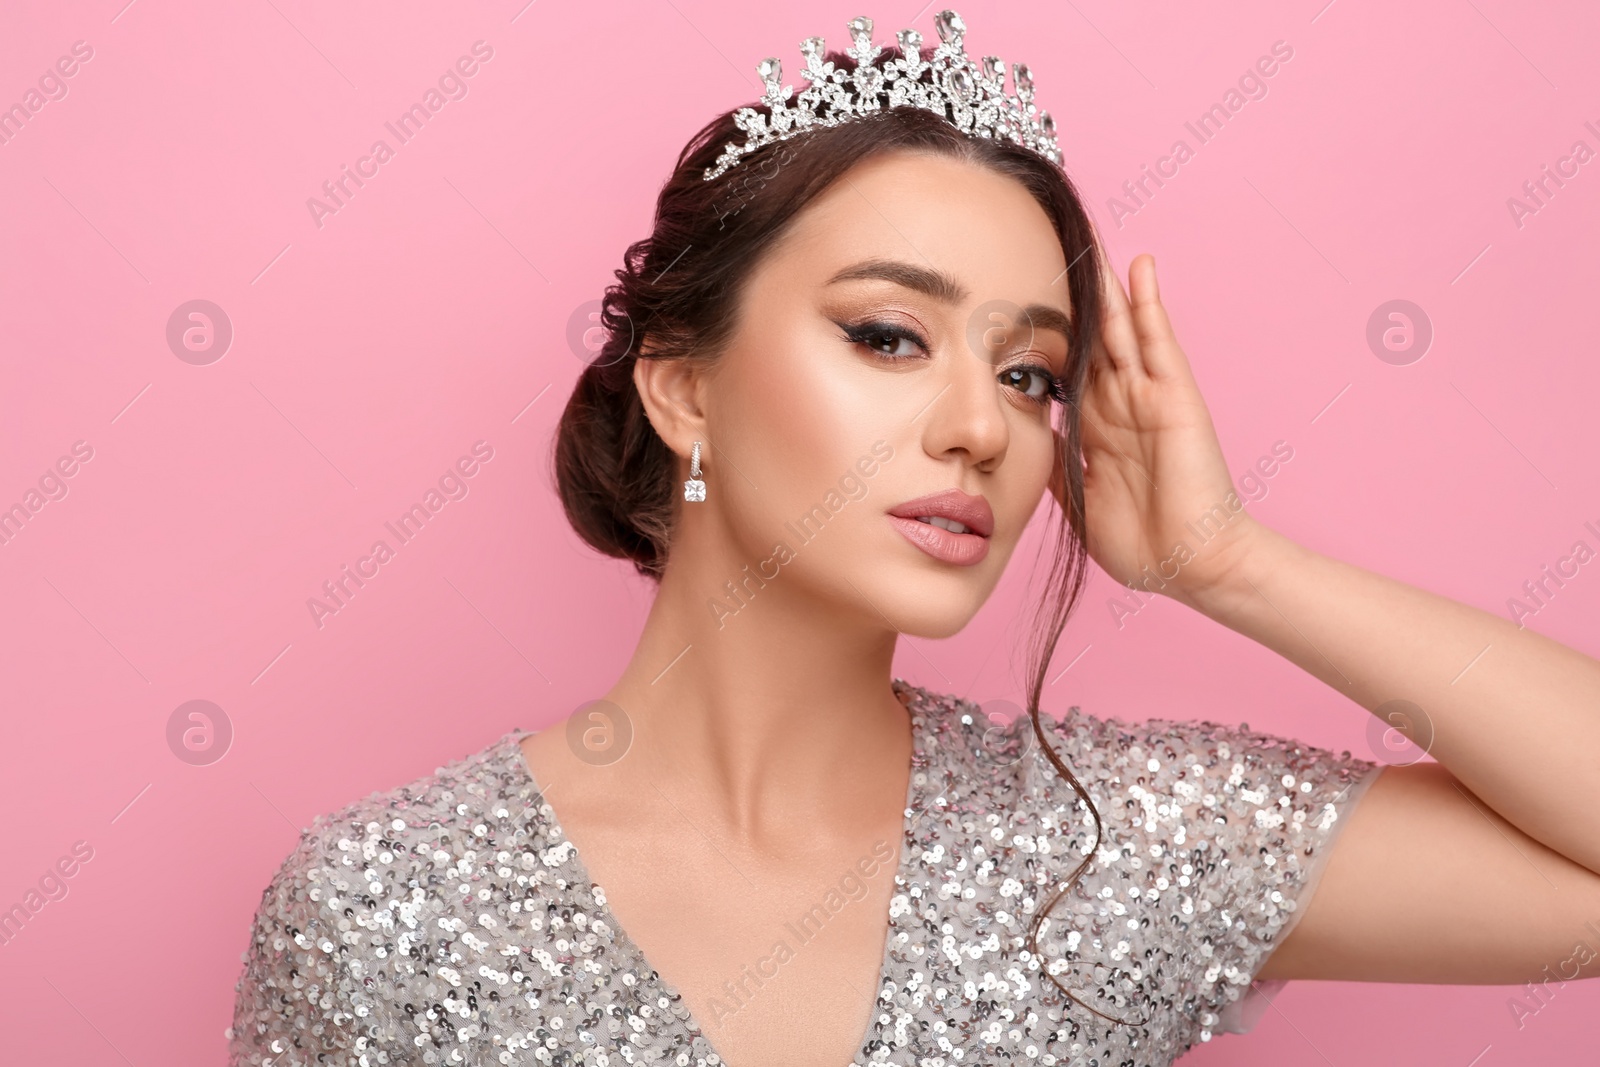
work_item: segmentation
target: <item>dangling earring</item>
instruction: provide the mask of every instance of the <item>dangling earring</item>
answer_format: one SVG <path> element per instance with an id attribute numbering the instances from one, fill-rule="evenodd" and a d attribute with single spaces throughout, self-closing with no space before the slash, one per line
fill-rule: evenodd
<path id="1" fill-rule="evenodd" d="M 703 502 L 706 498 L 706 487 L 704 481 L 700 480 L 700 455 L 701 445 L 700 441 L 695 441 L 692 450 L 690 477 L 684 484 L 684 500 L 691 502 Z"/>

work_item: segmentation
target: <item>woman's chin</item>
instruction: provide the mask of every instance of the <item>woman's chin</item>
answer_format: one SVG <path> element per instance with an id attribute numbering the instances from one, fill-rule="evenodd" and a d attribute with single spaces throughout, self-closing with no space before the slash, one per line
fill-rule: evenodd
<path id="1" fill-rule="evenodd" d="M 888 560 L 850 579 L 867 601 L 866 610 L 882 616 L 900 633 L 930 639 L 948 638 L 963 630 L 981 608 L 993 589 L 994 581 L 988 567 L 959 568 L 916 560 Z"/>

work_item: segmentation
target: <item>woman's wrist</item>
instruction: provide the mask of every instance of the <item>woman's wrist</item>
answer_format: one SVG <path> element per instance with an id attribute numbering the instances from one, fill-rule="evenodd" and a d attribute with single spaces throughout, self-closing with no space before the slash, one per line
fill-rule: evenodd
<path id="1" fill-rule="evenodd" d="M 1195 568 L 1188 581 L 1175 583 L 1171 591 L 1172 598 L 1233 629 L 1243 629 L 1248 613 L 1261 607 L 1260 590 L 1268 575 L 1305 558 L 1309 551 L 1291 539 L 1243 512 L 1230 524 L 1226 541 L 1205 545 L 1200 555 L 1210 557 L 1205 568 Z"/>

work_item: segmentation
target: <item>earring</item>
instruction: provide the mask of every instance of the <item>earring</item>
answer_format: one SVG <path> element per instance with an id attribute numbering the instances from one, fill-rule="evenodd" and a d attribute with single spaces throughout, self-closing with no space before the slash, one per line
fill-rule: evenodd
<path id="1" fill-rule="evenodd" d="M 692 450 L 690 477 L 684 484 L 684 500 L 692 502 L 703 502 L 706 498 L 706 487 L 704 481 L 700 480 L 700 457 L 701 445 L 700 441 L 695 441 Z"/>

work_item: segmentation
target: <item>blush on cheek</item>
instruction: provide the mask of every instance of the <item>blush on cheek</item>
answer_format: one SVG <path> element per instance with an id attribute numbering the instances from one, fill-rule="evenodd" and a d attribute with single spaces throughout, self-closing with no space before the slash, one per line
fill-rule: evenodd
<path id="1" fill-rule="evenodd" d="M 769 558 L 777 542 L 785 542 L 809 562 L 828 558 L 823 544 L 804 549 L 789 525 L 800 521 L 831 492 L 841 495 L 840 479 L 855 473 L 857 460 L 868 452 L 870 439 L 857 445 L 830 408 L 830 393 L 818 383 L 820 354 L 789 343 L 781 311 L 774 315 L 750 311 L 750 321 L 763 322 L 761 344 L 736 340 L 721 356 L 711 382 L 710 408 L 716 447 L 707 456 L 705 476 L 710 494 L 722 487 L 718 507 L 729 527 L 738 559 L 725 560 L 732 574 L 748 562 Z M 842 531 L 830 528 L 827 542 L 838 543 Z M 782 568 L 793 577 L 795 564 Z M 842 517 L 823 524 L 834 528 Z"/>
<path id="2" fill-rule="evenodd" d="M 851 357 L 835 335 L 786 326 L 781 315 L 768 336 L 777 340 L 758 349 L 731 350 L 722 357 L 729 363 L 718 373 L 718 406 L 729 412 L 750 456 L 758 461 L 762 475 L 751 474 L 766 496 L 769 481 L 783 485 L 779 500 L 813 499 L 852 474 L 874 439 L 890 437 L 882 399 L 876 394 L 892 384 L 893 375 L 863 373 L 862 363 Z"/>

